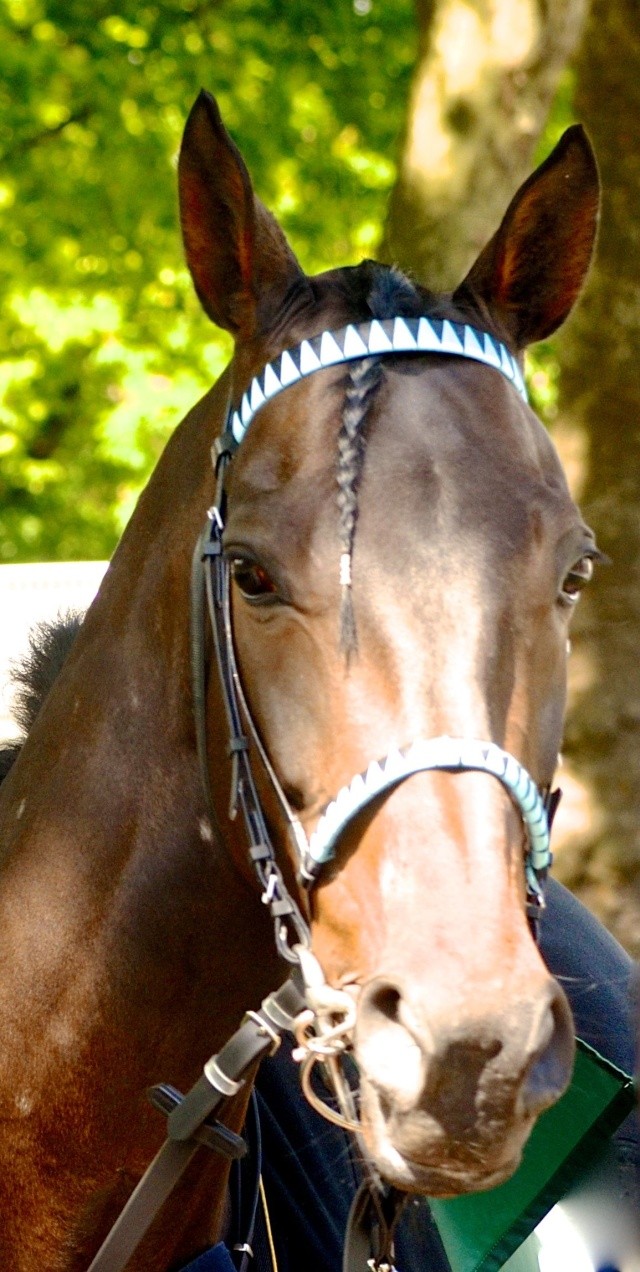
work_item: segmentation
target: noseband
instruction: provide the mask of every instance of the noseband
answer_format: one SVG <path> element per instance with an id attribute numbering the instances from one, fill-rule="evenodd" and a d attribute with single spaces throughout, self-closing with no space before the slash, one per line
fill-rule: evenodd
<path id="1" fill-rule="evenodd" d="M 423 771 L 484 772 L 496 778 L 507 791 L 519 813 L 526 833 L 525 871 L 528 915 L 535 931 L 544 900 L 542 886 L 551 861 L 549 830 L 557 796 L 542 792 L 518 760 L 492 742 L 444 737 L 413 740 L 406 749 L 393 751 L 381 760 L 375 760 L 340 791 L 323 813 L 310 839 L 290 806 L 260 738 L 242 688 L 234 647 L 231 617 L 229 567 L 223 552 L 225 470 L 259 409 L 288 387 L 318 370 L 368 357 L 401 354 L 447 354 L 486 364 L 504 375 L 526 403 L 526 390 L 517 360 L 496 338 L 469 325 L 426 317 L 415 319 L 399 317 L 349 325 L 337 331 L 327 331 L 284 352 L 253 378 L 237 409 L 230 408 L 222 434 L 213 447 L 217 479 L 216 498 L 194 558 L 195 590 L 203 573 L 229 732 L 228 750 L 232 763 L 230 817 L 242 810 L 249 842 L 249 853 L 260 882 L 263 902 L 271 908 L 278 951 L 291 962 L 298 961 L 292 945 L 309 945 L 308 927 L 285 886 L 259 799 L 250 762 L 250 740 L 257 749 L 279 802 L 298 863 L 298 881 L 307 889 L 313 885 L 325 864 L 334 857 L 338 842 L 348 825 L 374 800 L 389 793 L 409 777 Z M 201 770 L 207 791 L 209 786 L 204 709 L 202 651 L 198 648 L 194 657 L 196 720 Z"/>

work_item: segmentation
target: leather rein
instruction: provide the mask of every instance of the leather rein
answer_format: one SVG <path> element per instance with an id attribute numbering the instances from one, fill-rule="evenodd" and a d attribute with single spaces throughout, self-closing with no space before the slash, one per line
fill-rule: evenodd
<path id="1" fill-rule="evenodd" d="M 560 792 L 541 791 L 517 759 L 490 742 L 447 738 L 418 739 L 372 764 L 340 791 L 322 815 L 310 840 L 288 801 L 264 747 L 245 698 L 236 659 L 231 616 L 229 563 L 224 556 L 225 471 L 257 411 L 286 387 L 320 369 L 373 355 L 442 353 L 482 362 L 503 374 L 526 402 L 526 392 L 517 360 L 497 339 L 468 325 L 424 318 L 376 320 L 324 333 L 284 352 L 252 380 L 237 409 L 229 409 L 223 432 L 212 448 L 216 480 L 215 500 L 194 553 L 191 594 L 192 674 L 197 747 L 203 789 L 213 828 L 219 828 L 211 793 L 207 747 L 205 625 L 208 611 L 227 722 L 231 780 L 229 817 L 243 816 L 249 854 L 264 902 L 271 914 L 277 951 L 292 968 L 291 977 L 254 1012 L 248 1011 L 240 1028 L 205 1066 L 201 1077 L 186 1096 L 164 1084 L 150 1089 L 149 1098 L 167 1117 L 168 1136 L 90 1265 L 88 1272 L 121 1272 L 198 1148 L 203 1144 L 233 1160 L 245 1154 L 246 1143 L 216 1120 L 215 1114 L 244 1087 L 260 1060 L 277 1049 L 284 1030 L 296 1033 L 304 1093 L 322 1114 L 357 1134 L 359 1127 L 353 1094 L 340 1069 L 340 1057 L 350 1046 L 355 1007 L 348 995 L 329 986 L 311 952 L 310 928 L 285 884 L 256 787 L 251 761 L 252 747 L 258 754 L 284 818 L 285 832 L 298 863 L 298 883 L 303 891 L 311 889 L 325 863 L 332 859 L 346 826 L 373 800 L 381 798 L 413 774 L 423 771 L 482 771 L 495 777 L 506 789 L 519 812 L 526 834 L 525 869 L 528 917 L 535 937 L 544 900 L 543 883 L 551 861 L 548 835 Z M 353 1202 L 346 1239 L 343 1272 L 393 1272 L 393 1235 L 405 1198 L 384 1185 L 372 1172 L 366 1176 Z M 321 1062 L 341 1110 L 335 1114 L 315 1093 L 309 1081 L 312 1067 Z M 240 1268 L 246 1270 L 251 1253 L 248 1236 Z"/>

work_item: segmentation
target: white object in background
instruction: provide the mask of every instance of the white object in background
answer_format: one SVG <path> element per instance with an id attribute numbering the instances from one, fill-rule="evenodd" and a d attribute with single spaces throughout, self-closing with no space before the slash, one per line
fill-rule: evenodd
<path id="1" fill-rule="evenodd" d="M 538 1263 L 540 1272 L 597 1272 L 586 1246 L 576 1228 L 564 1211 L 561 1205 L 556 1205 L 545 1217 L 537 1227 L 536 1234 L 539 1242 Z"/>
<path id="2" fill-rule="evenodd" d="M 8 681 L 10 665 L 13 660 L 19 660 L 28 653 L 28 633 L 34 625 L 42 620 L 53 621 L 59 613 L 71 610 L 85 611 L 96 594 L 108 565 L 105 561 L 43 563 L 0 566 L 0 742 L 16 735 L 17 730 L 12 718 L 12 694 Z"/>

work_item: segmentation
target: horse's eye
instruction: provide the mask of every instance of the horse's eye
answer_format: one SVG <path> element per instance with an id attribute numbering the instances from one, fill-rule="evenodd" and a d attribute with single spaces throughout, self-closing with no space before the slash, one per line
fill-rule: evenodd
<path id="1" fill-rule="evenodd" d="M 584 587 L 589 583 L 593 575 L 594 567 L 594 561 L 592 555 L 585 555 L 575 564 L 565 577 L 562 587 L 560 597 L 563 604 L 572 605 L 576 604 Z"/>
<path id="2" fill-rule="evenodd" d="M 256 563 L 242 558 L 236 558 L 231 561 L 231 573 L 234 581 L 242 595 L 248 600 L 256 602 L 257 601 L 276 600 L 277 596 L 276 586 L 265 569 Z"/>

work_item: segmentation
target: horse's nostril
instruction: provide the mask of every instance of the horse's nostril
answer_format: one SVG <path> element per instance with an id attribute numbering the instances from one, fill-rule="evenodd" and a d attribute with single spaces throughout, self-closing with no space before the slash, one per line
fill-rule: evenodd
<path id="1" fill-rule="evenodd" d="M 389 984 L 381 984 L 373 988 L 369 1000 L 369 1004 L 372 1011 L 392 1023 L 398 1023 L 400 1011 L 401 995 L 397 988 Z"/>
<path id="2" fill-rule="evenodd" d="M 503 1049 L 503 1044 L 502 1040 L 496 1038 L 496 1039 L 485 1044 L 483 1049 L 487 1062 L 497 1057 Z"/>
<path id="3" fill-rule="evenodd" d="M 429 1011 L 399 976 L 387 976 L 372 981 L 361 989 L 355 1045 L 363 1074 L 376 1090 L 382 1116 L 388 1118 L 390 1109 L 424 1108 L 447 1132 L 459 1138 L 467 1135 L 486 1117 L 489 1104 L 496 1118 L 503 1121 L 534 1118 L 558 1099 L 570 1080 L 574 1046 L 573 1022 L 565 995 L 553 978 L 547 978 L 530 994 L 496 1009 L 492 1002 L 484 1013 L 478 1009 L 466 1023 L 460 1012 Z"/>
<path id="4" fill-rule="evenodd" d="M 523 1101 L 527 1113 L 537 1115 L 557 1099 L 562 1094 L 570 1079 L 575 1048 L 574 1023 L 566 997 L 560 987 L 554 984 L 551 1001 L 539 1021 L 540 1046 L 529 1068 L 523 1091 Z"/>

